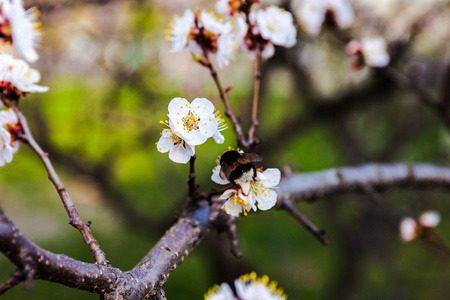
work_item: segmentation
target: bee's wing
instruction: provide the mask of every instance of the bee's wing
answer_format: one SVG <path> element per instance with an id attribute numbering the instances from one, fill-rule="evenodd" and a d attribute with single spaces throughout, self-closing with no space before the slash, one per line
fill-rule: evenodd
<path id="1" fill-rule="evenodd" d="M 238 159 L 238 162 L 242 163 L 253 162 L 259 162 L 263 160 L 263 157 L 260 155 L 253 153 L 243 153 L 241 154 L 242 158 Z"/>
<path id="2" fill-rule="evenodd" d="M 221 169 L 219 173 L 220 178 L 222 178 L 224 180 L 228 180 L 229 177 L 232 171 L 232 167 L 230 165 L 222 163 L 224 164 L 221 165 Z"/>

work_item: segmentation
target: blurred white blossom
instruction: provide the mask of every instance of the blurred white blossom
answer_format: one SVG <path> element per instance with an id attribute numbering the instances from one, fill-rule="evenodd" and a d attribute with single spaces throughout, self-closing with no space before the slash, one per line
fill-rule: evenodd
<path id="1" fill-rule="evenodd" d="M 295 3 L 295 13 L 305 31 L 310 35 L 315 36 L 319 34 L 327 16 L 331 18 L 331 22 L 341 29 L 345 29 L 353 24 L 355 17 L 354 12 L 349 2 L 345 0 L 300 0 Z"/>
<path id="2" fill-rule="evenodd" d="M 40 40 L 41 34 L 40 29 L 41 25 L 38 19 L 38 10 L 34 7 L 25 11 L 24 9 L 22 0 L 3 0 L 1 4 L 2 26 L 4 28 L 10 26 L 11 41 L 23 58 L 30 62 L 34 62 L 38 60 L 39 56 L 36 51 L 36 47 Z"/>
<path id="3" fill-rule="evenodd" d="M 381 37 L 367 37 L 361 39 L 361 51 L 363 55 L 365 64 L 372 67 L 384 67 L 388 65 L 390 60 L 389 54 L 387 52 L 387 44 L 385 40 Z"/>
<path id="4" fill-rule="evenodd" d="M 44 92 L 48 91 L 48 87 L 37 85 L 36 83 L 40 81 L 40 74 L 37 70 L 30 68 L 28 64 L 22 60 L 18 59 L 15 59 L 11 56 L 7 54 L 0 54 L 0 84 L 3 89 L 7 89 L 14 90 L 14 88 L 19 91 L 19 95 L 24 93 L 33 92 Z"/>
<path id="5" fill-rule="evenodd" d="M 436 227 L 439 223 L 441 218 L 439 213 L 435 211 L 426 211 L 421 214 L 419 218 L 419 222 L 423 227 L 432 228 Z"/>
<path id="6" fill-rule="evenodd" d="M 418 237 L 419 228 L 416 221 L 412 218 L 410 217 L 406 217 L 401 220 L 399 229 L 400 231 L 400 236 L 403 241 L 408 242 L 412 241 Z"/>
<path id="7" fill-rule="evenodd" d="M 166 39 L 172 42 L 172 46 L 171 51 L 176 52 L 182 51 L 187 45 L 189 36 L 191 30 L 195 25 L 195 15 L 191 10 L 187 9 L 181 18 L 176 16 L 173 21 L 169 25 L 169 29 L 167 30 L 167 34 Z"/>
<path id="8" fill-rule="evenodd" d="M 9 132 L 5 129 L 2 127 L 0 127 L 0 166 L 4 166 L 7 161 L 8 163 L 12 161 L 13 151 L 12 147 L 11 146 L 11 136 Z"/>
<path id="9" fill-rule="evenodd" d="M 296 42 L 296 31 L 291 13 L 273 5 L 268 7 L 251 13 L 249 17 L 257 25 L 257 29 L 263 38 L 271 42 L 276 45 L 287 47 L 292 47 Z"/>

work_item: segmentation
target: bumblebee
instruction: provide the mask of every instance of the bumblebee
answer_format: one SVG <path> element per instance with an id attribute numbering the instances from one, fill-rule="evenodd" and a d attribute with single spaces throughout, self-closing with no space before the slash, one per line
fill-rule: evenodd
<path id="1" fill-rule="evenodd" d="M 253 162 L 259 162 L 263 160 L 263 157 L 257 154 L 251 153 L 241 153 L 237 151 L 232 150 L 226 152 L 221 156 L 220 163 L 221 169 L 219 175 L 223 180 L 228 180 L 234 184 L 243 187 L 249 185 L 251 181 L 255 179 L 256 175 L 256 169 Z"/>

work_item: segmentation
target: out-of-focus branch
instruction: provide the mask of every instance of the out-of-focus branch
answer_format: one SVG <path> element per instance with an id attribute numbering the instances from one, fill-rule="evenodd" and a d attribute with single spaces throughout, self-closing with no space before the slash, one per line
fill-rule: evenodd
<path id="1" fill-rule="evenodd" d="M 74 227 L 79 230 L 82 235 L 83 239 L 88 246 L 96 262 L 100 265 L 108 266 L 109 262 L 107 261 L 104 253 L 101 249 L 98 243 L 91 233 L 89 226 L 82 221 L 76 208 L 70 196 L 55 171 L 47 153 L 43 151 L 34 139 L 28 126 L 26 118 L 17 105 L 17 101 L 12 101 L 2 95 L 1 98 L 2 102 L 12 109 L 18 117 L 19 123 L 23 131 L 21 138 L 22 141 L 29 145 L 40 158 L 46 169 L 50 180 L 55 187 L 62 201 L 70 220 L 70 224 Z"/>
<path id="2" fill-rule="evenodd" d="M 326 235 L 325 231 L 320 229 L 319 229 L 307 219 L 304 215 L 300 213 L 300 211 L 296 209 L 291 200 L 287 198 L 283 198 L 281 208 L 285 209 L 288 212 L 296 219 L 311 233 L 324 245 L 328 245 L 329 243 L 329 239 Z"/>
<path id="3" fill-rule="evenodd" d="M 22 282 L 24 280 L 23 276 L 19 276 L 13 273 L 12 278 L 11 278 L 2 284 L 0 286 L 0 295 L 4 294 L 6 292 Z"/>
<path id="4" fill-rule="evenodd" d="M 367 164 L 359 166 L 333 169 L 313 173 L 295 174 L 281 181 L 279 195 L 281 196 L 288 192 L 292 199 L 297 199 L 310 200 L 338 194 L 357 192 L 365 192 L 368 185 L 375 190 L 380 190 L 398 186 L 425 187 L 439 187 L 450 189 L 450 168 L 428 164 L 418 164 L 410 165 L 402 163 L 396 163 L 392 164 Z M 276 205 L 283 205 L 282 200 Z"/>

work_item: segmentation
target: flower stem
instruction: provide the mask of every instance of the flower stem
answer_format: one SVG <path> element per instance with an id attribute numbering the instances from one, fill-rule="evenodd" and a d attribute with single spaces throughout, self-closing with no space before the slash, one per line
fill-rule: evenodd
<path id="1" fill-rule="evenodd" d="M 245 148 L 248 148 L 249 144 L 245 137 L 245 136 L 240 125 L 240 121 L 238 119 L 235 115 L 232 109 L 229 101 L 227 92 L 225 91 L 219 78 L 216 70 L 210 59 L 206 49 L 203 49 L 203 54 L 205 61 L 203 64 L 205 66 L 210 70 L 210 73 L 215 83 L 220 95 L 220 97 L 225 106 L 225 115 L 231 120 L 232 124 L 237 136 L 238 144 Z"/>
<path id="2" fill-rule="evenodd" d="M 89 226 L 82 221 L 76 208 L 71 198 L 59 178 L 50 160 L 48 153 L 43 151 L 34 139 L 28 126 L 26 118 L 17 105 L 17 101 L 11 100 L 2 96 L 2 102 L 12 109 L 18 117 L 19 123 L 24 133 L 20 137 L 20 139 L 31 147 L 33 151 L 37 154 L 47 170 L 48 177 L 55 187 L 62 201 L 66 211 L 70 219 L 70 224 L 78 230 L 79 230 L 82 235 L 84 241 L 88 246 L 97 264 L 106 266 L 110 266 L 110 264 L 106 259 L 104 252 L 101 249 L 98 243 L 92 234 Z"/>
<path id="3" fill-rule="evenodd" d="M 195 202 L 197 200 L 198 196 L 196 192 L 198 188 L 198 186 L 195 182 L 196 175 L 195 170 L 195 165 L 196 155 L 194 154 L 190 159 L 190 164 L 189 177 L 187 182 L 188 184 L 188 203 L 191 204 Z"/>
<path id="4" fill-rule="evenodd" d="M 256 54 L 256 65 L 255 70 L 254 91 L 252 103 L 252 106 L 251 123 L 248 134 L 248 143 L 251 145 L 255 144 L 254 143 L 254 133 L 256 129 L 259 124 L 257 117 L 258 107 L 259 95 L 261 79 L 261 51 L 257 49 Z"/>

